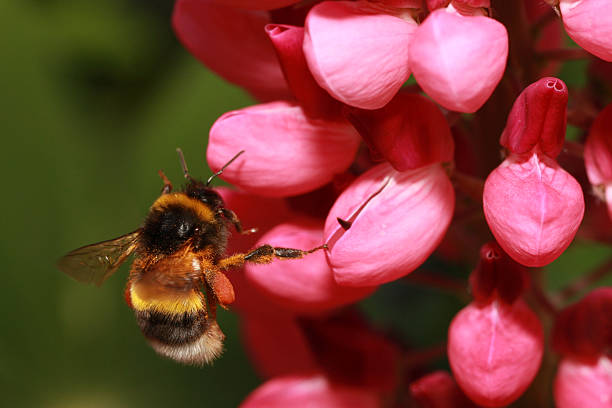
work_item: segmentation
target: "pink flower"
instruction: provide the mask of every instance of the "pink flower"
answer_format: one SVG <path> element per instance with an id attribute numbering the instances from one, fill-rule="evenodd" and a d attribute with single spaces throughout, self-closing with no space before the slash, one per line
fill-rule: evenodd
<path id="1" fill-rule="evenodd" d="M 477 296 L 475 300 L 459 312 L 450 325 L 448 336 L 448 358 L 456 381 L 469 398 L 478 404 L 489 407 L 499 407 L 508 405 L 519 397 L 531 383 L 539 368 L 543 352 L 543 329 L 537 317 L 520 297 L 527 285 L 520 283 L 524 276 L 519 266 L 513 263 L 497 244 L 491 243 L 482 247 L 481 254 L 481 262 L 471 277 L 472 287 Z"/>
<path id="2" fill-rule="evenodd" d="M 612 217 L 612 186 L 612 103 L 599 113 L 590 130 L 589 135 L 585 144 L 584 153 L 585 166 L 589 180 L 596 189 L 600 190 L 600 194 L 607 204 L 610 217 Z"/>
<path id="3" fill-rule="evenodd" d="M 439 370 L 426 375 L 410 384 L 410 389 L 411 395 L 417 402 L 419 407 L 424 408 L 475 408 L 476 406 L 465 396 L 449 373 L 445 371 Z"/>
<path id="4" fill-rule="evenodd" d="M 595 362 L 574 359 L 570 358 L 564 358 L 559 365 L 554 383 L 554 397 L 557 408 L 571 408 L 578 407 L 601 408 L 609 408 L 612 404 L 612 361 L 607 357 L 603 356 Z"/>
<path id="5" fill-rule="evenodd" d="M 424 91 L 438 103 L 447 109 L 462 112 L 475 112 L 485 103 L 501 79 L 505 68 L 508 51 L 508 37 L 505 27 L 494 19 L 480 15 L 460 15 L 454 7 L 450 6 L 446 8 L 433 11 L 415 31 L 409 50 L 410 62 L 415 78 Z"/>
<path id="6" fill-rule="evenodd" d="M 612 44 L 609 39 L 612 38 L 612 3 L 607 0 L 560 0 L 559 5 L 561 12 L 564 25 L 568 34 L 576 43 L 589 52 L 602 59 L 608 61 L 612 61 Z"/>
<path id="7" fill-rule="evenodd" d="M 328 259 L 333 271 L 335 280 L 342 285 L 353 286 L 371 286 L 388 282 L 410 273 L 423 263 L 441 241 L 452 217 L 454 205 L 454 190 L 443 167 L 438 163 L 405 172 L 397 172 L 388 164 L 380 164 L 359 177 L 342 193 L 330 211 L 325 224 L 324 237 L 329 246 Z M 347 222 L 342 225 L 338 223 L 338 218 Z"/>
<path id="8" fill-rule="evenodd" d="M 567 89 L 563 82 L 555 78 L 543 78 L 524 90 L 514 104 L 505 129 L 501 137 L 501 142 L 510 152 L 509 157 L 489 175 L 485 183 L 483 199 L 484 212 L 491 231 L 501 246 L 514 260 L 528 266 L 543 266 L 555 260 L 573 240 L 584 214 L 584 202 L 581 187 L 573 177 L 559 166 L 555 160 L 562 148 L 565 132 Z"/>
<path id="9" fill-rule="evenodd" d="M 231 7 L 250 9 L 261 10 L 270 10 L 288 6 L 299 2 L 301 0 L 197 0 L 201 2 L 206 2 L 219 4 Z"/>
<path id="10" fill-rule="evenodd" d="M 398 171 L 413 170 L 436 162 L 449 162 L 453 160 L 454 144 L 446 119 L 438 107 L 428 99 L 420 95 L 406 92 L 399 92 L 384 108 L 376 110 L 346 109 L 346 116 L 372 149 L 382 156 Z"/>
<path id="11" fill-rule="evenodd" d="M 312 314 L 354 302 L 372 293 L 375 288 L 354 288 L 339 286 L 334 280 L 332 271 L 327 262 L 324 251 L 318 251 L 302 259 L 294 261 L 281 261 L 266 265 L 248 264 L 245 268 L 246 276 L 252 283 L 285 308 L 301 314 Z M 277 226 L 261 237 L 257 245 L 268 244 L 276 246 L 308 249 L 323 245 L 323 222 L 313 218 L 299 217 Z"/>
<path id="12" fill-rule="evenodd" d="M 559 408 L 566 408 L 580 406 L 599 408 L 608 407 L 612 404 L 612 364 L 609 353 L 612 348 L 612 317 L 610 313 L 612 309 L 612 287 L 604 287 L 592 291 L 580 301 L 564 309 L 557 317 L 552 336 L 553 347 L 563 356 L 557 372 L 554 385 L 554 397 Z"/>
<path id="13" fill-rule="evenodd" d="M 390 101 L 410 75 L 408 52 L 412 34 L 416 28 L 416 22 L 411 18 L 410 9 L 395 9 L 376 2 L 354 1 L 325 1 L 312 8 L 308 15 L 305 25 L 304 52 L 309 68 L 319 85 L 340 101 L 349 105 L 366 109 L 375 109 L 380 108 Z"/>
<path id="14" fill-rule="evenodd" d="M 244 408 L 280 408 L 293 407 L 297 408 L 306 407 L 349 408 L 377 408 L 382 406 L 378 396 L 373 392 L 359 388 L 332 383 L 323 375 L 319 373 L 309 373 L 300 375 L 277 377 L 265 383 L 252 393 L 248 397 L 239 407 Z"/>
<path id="15" fill-rule="evenodd" d="M 286 79 L 293 93 L 307 116 L 314 118 L 323 118 L 336 119 L 340 117 L 340 111 L 342 104 L 337 100 L 331 97 L 328 92 L 321 88 L 317 83 L 308 68 L 303 50 L 304 28 L 295 26 L 270 24 L 266 26 L 266 31 L 275 48 Z"/>
<path id="16" fill-rule="evenodd" d="M 226 113 L 220 117 L 211 128 L 207 153 L 207 159 L 212 170 L 217 171 L 232 157 L 241 150 L 246 151 L 222 173 L 225 180 L 247 191 L 266 196 L 286 197 L 311 191 L 330 182 L 334 176 L 346 170 L 350 165 L 357 150 L 360 139 L 355 130 L 346 122 L 307 118 L 300 106 L 287 102 L 273 102 Z"/>
<path id="17" fill-rule="evenodd" d="M 177 0 L 174 7 L 172 23 L 177 36 L 188 50 L 207 67 L 228 81 L 246 89 L 258 99 L 263 100 L 288 99 L 291 95 L 276 57 L 274 49 L 265 35 L 264 26 L 270 22 L 269 16 L 262 12 L 241 10 L 202 0 Z"/>

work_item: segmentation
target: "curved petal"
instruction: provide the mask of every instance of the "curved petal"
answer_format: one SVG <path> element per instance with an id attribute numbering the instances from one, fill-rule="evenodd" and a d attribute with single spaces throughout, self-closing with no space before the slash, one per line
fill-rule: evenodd
<path id="1" fill-rule="evenodd" d="M 299 103 L 308 116 L 315 118 L 332 118 L 340 116 L 342 104 L 318 85 L 308 68 L 303 51 L 304 27 L 274 24 L 269 24 L 264 28 L 275 48 L 288 84 Z"/>
<path id="2" fill-rule="evenodd" d="M 172 24 L 177 37 L 190 52 L 207 67 L 228 81 L 246 89 L 260 100 L 290 99 L 292 95 L 288 88 L 274 50 L 264 31 L 264 26 L 270 22 L 269 16 L 263 12 L 241 10 L 201 0 L 177 0 L 173 11 Z"/>
<path id="3" fill-rule="evenodd" d="M 568 95 L 568 87 L 558 78 L 548 77 L 541 79 L 524 89 L 514 103 L 503 132 L 500 139 L 500 144 L 507 148 L 513 153 L 522 154 L 531 152 L 536 146 L 545 154 L 554 159 L 561 151 L 565 138 Z"/>
<path id="4" fill-rule="evenodd" d="M 496 20 L 482 16 L 463 16 L 451 13 L 444 9 L 437 9 L 430 14 L 415 32 L 409 50 L 411 67 L 416 80 L 426 93 L 441 105 L 450 110 L 471 113 L 479 109 L 487 100 L 501 79 L 505 68 L 508 51 L 508 37 L 505 27 Z"/>
<path id="5" fill-rule="evenodd" d="M 329 244 L 328 257 L 336 282 L 349 286 L 373 286 L 394 280 L 411 272 L 423 263 L 440 243 L 452 218 L 455 199 L 453 188 L 444 170 L 439 164 L 401 173 L 393 170 L 389 164 L 382 164 L 373 168 L 354 181 L 340 196 L 330 211 L 325 226 L 325 242 Z M 339 225 L 338 218 L 344 221 L 343 226 Z"/>
<path id="6" fill-rule="evenodd" d="M 331 181 L 334 176 L 346 170 L 353 160 L 360 141 L 358 134 L 347 122 L 336 122 L 308 119 L 299 106 L 286 102 L 277 102 L 254 106 L 222 115 L 211 128 L 207 156 L 208 163 L 213 171 L 217 171 L 240 150 L 246 151 L 223 172 L 223 179 L 243 189 L 260 195 L 282 197 L 295 195 L 311 191 Z"/>
<path id="7" fill-rule="evenodd" d="M 303 331 L 296 321 L 294 317 L 288 314 L 280 314 L 263 316 L 252 313 L 241 318 L 241 333 L 245 348 L 253 365 L 258 373 L 266 378 L 271 378 L 292 373 L 319 370 L 319 365 L 307 339 Z"/>
<path id="8" fill-rule="evenodd" d="M 333 279 L 332 271 L 327 262 L 324 250 L 320 250 L 297 260 L 276 261 L 268 265 L 262 265 L 250 264 L 245 267 L 246 276 L 252 283 L 277 302 L 296 313 L 305 314 L 311 314 L 338 307 L 358 300 L 372 293 L 376 288 L 353 288 L 340 286 Z M 323 221 L 302 217 L 277 226 L 260 238 L 258 245 L 268 244 L 274 246 L 294 248 L 307 250 L 322 245 L 323 241 Z"/>
<path id="9" fill-rule="evenodd" d="M 426 375 L 415 381 L 410 384 L 410 388 L 411 396 L 419 403 L 419 407 L 436 408 L 476 408 L 476 406 L 467 399 L 451 375 L 447 371 L 439 370 Z"/>
<path id="10" fill-rule="evenodd" d="M 453 160 L 454 143 L 448 123 L 437 105 L 430 100 L 418 94 L 400 92 L 383 108 L 376 110 L 365 110 L 354 108 L 346 109 L 346 116 L 368 144 L 372 148 L 384 157 L 398 171 L 411 170 L 438 162 L 449 162 Z"/>
<path id="11" fill-rule="evenodd" d="M 304 53 L 310 69 L 318 84 L 335 98 L 349 105 L 365 109 L 375 109 L 380 108 L 390 101 L 410 75 L 408 60 L 408 49 L 416 24 L 410 17 L 402 18 L 383 13 L 368 2 L 325 1 L 312 8 L 307 17 L 305 26 Z"/>
<path id="12" fill-rule="evenodd" d="M 568 34 L 576 43 L 589 52 L 602 59 L 608 61 L 612 61 L 612 43 L 609 38 L 612 38 L 612 2 L 605 0 L 561 0 L 559 4 L 565 28 Z"/>
<path id="13" fill-rule="evenodd" d="M 301 0 L 198 0 L 204 2 L 216 3 L 222 5 L 239 8 L 261 10 L 270 10 L 285 7 L 299 2 Z"/>
<path id="14" fill-rule="evenodd" d="M 558 368 L 554 383 L 554 398 L 557 408 L 573 408 L 578 407 L 601 408 L 609 408 L 612 401 L 612 361 L 607 357 L 602 357 L 595 363 L 566 358 L 561 361 Z"/>
<path id="15" fill-rule="evenodd" d="M 606 184 L 612 182 L 612 104 L 610 104 L 599 113 L 592 125 L 584 147 L 584 155 L 585 165 L 588 177 L 591 184 L 596 185 Z"/>
<path id="16" fill-rule="evenodd" d="M 522 299 L 511 305 L 501 302 L 494 301 L 484 306 L 478 306 L 473 302 L 456 315 L 449 328 L 448 341 L 448 355 L 451 368 L 457 382 L 469 398 L 478 404 L 489 407 L 500 407 L 508 405 L 519 397 L 531 383 L 539 368 L 543 352 L 543 331 L 537 316 L 531 311 Z"/>
<path id="17" fill-rule="evenodd" d="M 382 406 L 376 393 L 359 388 L 335 384 L 330 382 L 324 375 L 317 373 L 277 377 L 265 383 L 250 394 L 240 406 L 242 408 L 284 408 L 288 407 L 301 408 L 312 407 L 343 408 L 347 407 L 356 408 L 378 408 Z"/>
<path id="18" fill-rule="evenodd" d="M 546 156 L 534 154 L 526 162 L 512 155 L 490 174 L 485 183 L 483 198 L 484 213 L 490 229 L 500 245 L 515 261 L 527 266 L 544 266 L 555 260 L 569 245 L 573 239 L 582 220 L 584 212 L 584 200 L 581 188 L 577 181 L 554 161 Z"/>

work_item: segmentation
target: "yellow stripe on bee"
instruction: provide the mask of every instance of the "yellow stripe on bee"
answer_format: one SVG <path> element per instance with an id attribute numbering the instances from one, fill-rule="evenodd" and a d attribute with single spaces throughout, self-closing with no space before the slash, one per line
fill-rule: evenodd
<path id="1" fill-rule="evenodd" d="M 198 312 L 204 308 L 204 304 L 201 294 L 197 291 L 174 293 L 158 293 L 153 296 L 145 294 L 147 291 L 140 288 L 138 284 L 133 284 L 130 289 L 130 294 L 132 306 L 135 310 L 140 311 L 150 310 L 168 314 L 173 314 L 194 313 Z"/>
<path id="2" fill-rule="evenodd" d="M 151 210 L 162 210 L 170 205 L 177 205 L 189 208 L 195 212 L 201 220 L 209 222 L 214 220 L 214 213 L 210 208 L 203 203 L 182 193 L 162 194 L 152 205 Z"/>

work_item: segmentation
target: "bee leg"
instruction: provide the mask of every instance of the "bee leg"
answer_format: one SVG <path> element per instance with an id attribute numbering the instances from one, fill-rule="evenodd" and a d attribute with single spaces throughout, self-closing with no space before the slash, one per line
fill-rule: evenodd
<path id="1" fill-rule="evenodd" d="M 224 270 L 230 268 L 243 266 L 245 262 L 250 262 L 260 264 L 265 264 L 270 263 L 275 259 L 298 259 L 303 257 L 318 250 L 327 248 L 326 244 L 314 248 L 309 250 L 303 250 L 291 248 L 275 247 L 266 244 L 255 249 L 246 254 L 236 254 L 224 259 L 219 262 L 219 267 Z"/>
<path id="2" fill-rule="evenodd" d="M 231 222 L 234 226 L 237 232 L 241 234 L 246 235 L 257 232 L 257 228 L 252 228 L 244 230 L 239 219 L 235 213 L 231 210 L 226 208 L 219 209 L 219 211 L 224 218 Z"/>
<path id="3" fill-rule="evenodd" d="M 206 302 L 208 307 L 207 320 L 211 320 L 216 321 L 216 308 L 217 304 L 216 297 L 213 290 L 209 285 L 205 285 L 206 287 Z"/>
<path id="4" fill-rule="evenodd" d="M 172 184 L 162 170 L 159 170 L 158 173 L 162 180 L 164 184 L 163 189 L 162 187 L 161 193 L 162 195 L 167 194 L 171 192 L 173 188 Z"/>
<path id="5" fill-rule="evenodd" d="M 234 302 L 235 298 L 235 295 L 233 286 L 223 272 L 215 270 L 206 270 L 204 277 L 207 288 L 210 288 L 214 294 L 215 300 L 224 308 Z"/>

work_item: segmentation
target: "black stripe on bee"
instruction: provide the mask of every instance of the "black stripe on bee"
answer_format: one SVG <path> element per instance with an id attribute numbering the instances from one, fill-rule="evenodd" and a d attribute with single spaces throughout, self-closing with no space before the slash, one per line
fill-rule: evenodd
<path id="1" fill-rule="evenodd" d="M 199 338 L 206 331 L 207 325 L 207 320 L 204 313 L 190 313 L 186 312 L 179 314 L 172 314 L 155 311 L 146 310 L 144 311 L 135 311 L 139 327 L 144 335 L 148 338 L 156 340 L 164 344 L 171 345 L 179 345 L 192 342 Z"/>

